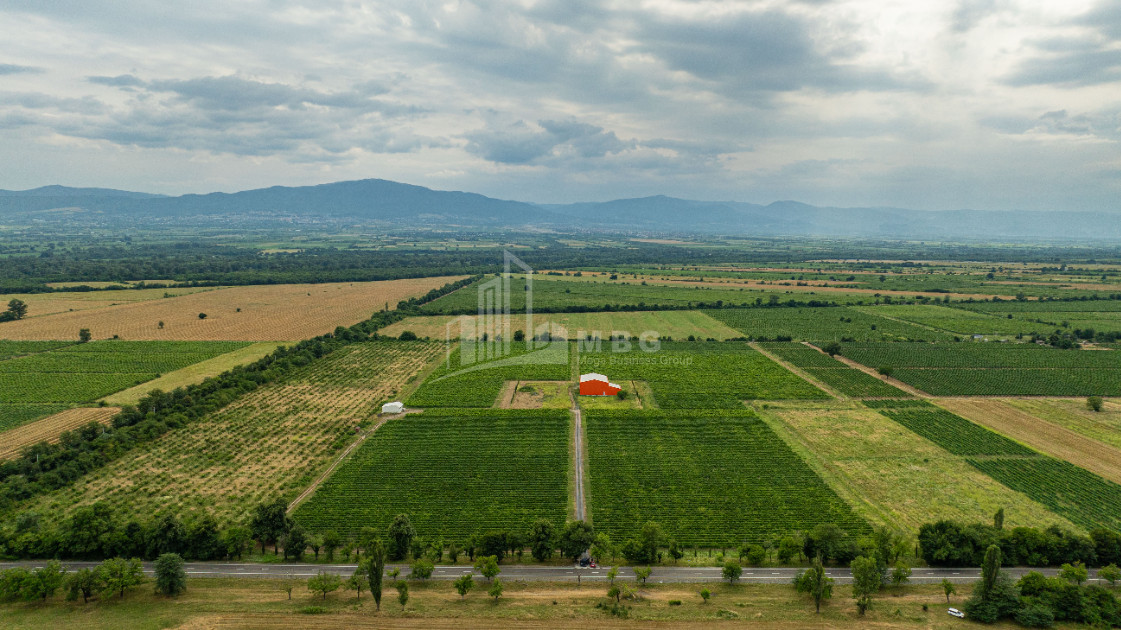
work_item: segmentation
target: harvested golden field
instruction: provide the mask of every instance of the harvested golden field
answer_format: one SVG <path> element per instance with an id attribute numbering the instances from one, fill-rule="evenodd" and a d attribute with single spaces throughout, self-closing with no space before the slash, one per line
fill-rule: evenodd
<path id="1" fill-rule="evenodd" d="M 1074 431 L 1046 421 L 1000 400 L 947 398 L 936 401 L 939 405 L 965 418 L 1027 445 L 1039 451 L 1067 461 L 1115 482 L 1121 483 L 1121 449 L 1084 436 Z"/>
<path id="2" fill-rule="evenodd" d="M 209 290 L 177 297 L 101 306 L 0 324 L 0 338 L 18 340 L 76 339 L 80 329 L 89 328 L 95 340 L 116 336 L 129 340 L 193 340 L 278 341 L 304 339 L 364 320 L 387 305 L 392 310 L 400 300 L 421 295 L 464 276 L 372 282 L 241 286 Z M 113 293 L 145 293 L 146 290 Z"/>
<path id="3" fill-rule="evenodd" d="M 534 331 L 549 323 L 551 331 L 574 340 L 580 331 L 597 331 L 604 340 L 615 331 L 625 331 L 631 335 L 638 335 L 646 331 L 656 331 L 658 335 L 684 339 L 690 335 L 721 340 L 743 336 L 742 332 L 733 329 L 700 311 L 642 311 L 634 312 L 553 313 L 533 315 Z M 450 333 L 455 339 L 460 336 L 460 317 L 444 316 L 410 317 L 385 328 L 382 332 L 388 335 L 397 335 L 406 330 L 435 339 L 444 339 L 448 323 L 452 324 Z M 511 330 L 525 329 L 524 315 L 511 317 Z M 463 320 L 472 322 L 468 329 L 474 329 L 475 316 L 465 316 Z"/>
<path id="4" fill-rule="evenodd" d="M 810 463 L 837 492 L 873 523 L 886 523 L 915 531 L 921 524 L 949 518 L 968 523 L 990 521 L 997 509 L 1004 508 L 1008 525 L 1044 527 L 1055 524 L 1078 531 L 1070 522 L 1020 493 L 1013 491 L 972 467 L 963 460 L 872 410 L 840 407 L 811 409 L 772 408 L 759 411 L 760 415 Z"/>
<path id="5" fill-rule="evenodd" d="M 215 290 L 215 287 L 197 287 L 193 288 L 159 289 L 109 290 L 79 292 L 64 292 L 4 295 L 6 301 L 12 299 L 22 299 L 28 306 L 27 320 L 32 320 L 43 316 L 74 311 L 81 311 L 162 299 L 167 295 L 174 297 Z M 4 326 L 0 324 L 0 338 L 8 338 L 4 332 Z M 65 337 L 75 337 L 76 332 Z"/>
<path id="6" fill-rule="evenodd" d="M 90 422 L 108 422 L 120 409 L 116 407 L 97 407 L 93 408 L 76 408 L 63 411 L 19 427 L 0 433 L 0 460 L 16 457 L 23 448 L 43 441 L 56 442 L 61 433 L 78 428 Z"/>
<path id="7" fill-rule="evenodd" d="M 364 427 L 380 410 L 381 404 L 398 396 L 432 362 L 443 354 L 442 343 L 380 341 L 350 345 L 300 370 L 281 383 L 269 385 L 247 394 L 223 409 L 164 436 L 83 477 L 70 486 L 31 500 L 26 508 L 57 519 L 79 506 L 101 501 L 135 514 L 149 514 L 165 509 L 183 516 L 209 511 L 224 524 L 242 521 L 256 503 L 282 496 L 291 499 L 326 470 L 335 456 L 358 437 L 357 427 Z"/>

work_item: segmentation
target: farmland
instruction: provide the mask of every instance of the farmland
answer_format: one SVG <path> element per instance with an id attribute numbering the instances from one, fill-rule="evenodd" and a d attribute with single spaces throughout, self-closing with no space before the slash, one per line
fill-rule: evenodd
<path id="1" fill-rule="evenodd" d="M 1019 493 L 1007 488 L 934 443 L 920 438 L 901 425 L 872 410 L 836 405 L 810 409 L 787 402 L 758 412 L 781 434 L 789 435 L 788 442 L 812 464 L 818 466 L 827 482 L 869 522 L 886 524 L 906 530 L 916 530 L 922 524 L 946 518 L 966 522 L 984 522 L 1001 507 L 1005 509 L 1008 526 L 1047 527 L 1053 525 L 1072 528 L 1072 524 Z"/>
<path id="2" fill-rule="evenodd" d="M 1088 410 L 1083 400 L 1016 399 L 1006 401 L 1007 404 L 1042 420 L 1054 424 L 1105 444 L 1121 449 L 1121 403 L 1108 400 L 1104 402 L 1102 411 L 1096 412 Z"/>
<path id="3" fill-rule="evenodd" d="M 67 409 L 30 423 L 20 423 L 16 428 L 0 432 L 0 460 L 10 458 L 19 454 L 23 448 L 43 441 L 55 442 L 63 432 L 76 429 L 90 422 L 106 423 L 121 409 L 108 407 L 78 408 Z"/>
<path id="4" fill-rule="evenodd" d="M 579 367 L 582 372 L 595 371 L 608 374 L 611 379 L 645 381 L 652 388 L 655 405 L 667 409 L 741 409 L 743 399 L 814 399 L 829 397 L 824 393 L 742 342 L 662 342 L 657 352 L 646 352 L 636 345 L 625 352 L 613 352 L 610 342 L 604 341 L 598 350 L 577 342 Z"/>
<path id="5" fill-rule="evenodd" d="M 66 406 L 92 402 L 105 395 L 152 380 L 162 373 L 179 369 L 238 349 L 248 344 L 241 342 L 147 342 L 102 341 L 83 344 L 58 343 L 33 347 L 41 351 L 0 361 L 0 416 L 0 427 L 11 428 L 59 410 L 58 405 Z"/>
<path id="6" fill-rule="evenodd" d="M 1097 330 L 1121 331 L 1121 313 L 1114 311 L 1071 311 L 1043 310 L 1040 305 L 1052 303 L 1032 302 L 1038 310 L 1001 310 L 1000 305 L 1005 303 L 986 303 L 984 308 L 954 308 L 932 305 L 913 305 L 865 307 L 856 307 L 861 311 L 880 314 L 963 335 L 981 334 L 1006 336 L 1039 334 L 1045 336 L 1056 330 L 1068 328 L 1093 328 Z M 1111 304 L 1108 302 L 1089 302 L 1090 304 Z M 964 307 L 973 305 L 963 304 L 958 306 Z"/>
<path id="7" fill-rule="evenodd" d="M 636 536 L 641 525 L 651 520 L 660 523 L 668 536 L 685 545 L 738 547 L 745 541 L 760 542 L 798 530 L 808 530 L 818 523 L 834 523 L 851 532 L 865 532 L 868 527 L 768 426 L 748 410 L 723 414 L 715 412 L 590 411 L 585 414 L 588 440 L 588 470 L 592 518 L 598 530 L 607 532 L 614 541 Z"/>
<path id="8" fill-rule="evenodd" d="M 88 328 L 96 340 L 116 336 L 129 340 L 283 341 L 303 339 L 332 331 L 338 326 L 350 326 L 387 307 L 393 309 L 400 300 L 420 295 L 464 276 L 370 282 L 241 286 L 196 292 L 176 297 L 153 299 L 58 313 L 0 324 L 0 338 L 19 340 L 77 339 L 79 329 Z"/>
<path id="9" fill-rule="evenodd" d="M 851 367 L 814 348 L 800 344 L 786 343 L 767 343 L 760 346 L 798 368 L 803 369 L 807 374 L 846 396 L 862 398 L 867 397 L 909 397 L 909 394 L 883 381 Z"/>
<path id="10" fill-rule="evenodd" d="M 406 402 L 409 406 L 424 407 L 490 407 L 495 404 L 506 381 L 532 380 L 549 381 L 568 381 L 570 377 L 568 342 L 557 341 L 531 347 L 525 343 L 511 342 L 510 354 L 504 356 L 486 353 L 500 352 L 499 344 L 465 343 L 459 345 Z M 486 361 L 487 356 L 497 360 Z"/>
<path id="11" fill-rule="evenodd" d="M 617 331 L 624 331 L 629 335 L 638 335 L 646 331 L 655 331 L 658 336 L 676 339 L 685 339 L 692 335 L 704 339 L 711 338 L 721 340 L 742 336 L 741 332 L 733 329 L 700 311 L 645 311 L 535 314 L 533 329 L 536 333 L 547 324 L 551 332 L 573 340 L 581 336 L 580 332 L 598 332 L 603 339 Z M 457 317 L 445 316 L 409 317 L 385 328 L 383 334 L 395 336 L 407 330 L 413 332 L 419 336 L 443 339 L 448 332 L 448 323 L 453 324 L 449 333 L 457 339 L 463 330 Z M 473 316 L 465 316 L 466 329 L 472 338 L 475 333 L 477 317 Z M 512 330 L 525 329 L 524 318 L 515 316 L 511 321 Z"/>
<path id="12" fill-rule="evenodd" d="M 872 405 L 885 415 L 954 454 L 964 456 L 969 464 L 1010 488 L 1020 492 L 1080 526 L 1089 529 L 1104 527 L 1116 530 L 1121 524 L 1121 485 L 1104 479 L 1068 462 L 1044 456 L 1031 449 L 947 411 L 933 406 L 915 406 L 916 401 L 905 401 L 908 407 L 898 407 L 891 401 L 873 401 Z"/>
<path id="13" fill-rule="evenodd" d="M 326 468 L 331 457 L 356 438 L 355 427 L 365 427 L 383 402 L 402 392 L 424 367 L 439 356 L 443 346 L 434 343 L 381 341 L 349 345 L 299 370 L 285 380 L 256 390 L 221 410 L 174 431 L 81 478 L 79 482 L 33 500 L 27 508 L 44 515 L 64 515 L 76 507 L 101 501 L 130 514 L 150 514 L 162 509 L 183 516 L 209 512 L 224 523 L 242 522 L 253 504 L 279 496 L 293 496 Z"/>
<path id="14" fill-rule="evenodd" d="M 847 339 L 857 341 L 946 340 L 950 337 L 945 333 L 928 329 L 906 322 L 897 321 L 877 315 L 879 309 L 861 309 L 850 307 L 806 308 L 773 308 L 723 309 L 705 311 L 711 316 L 738 330 L 744 335 L 761 341 L 774 340 L 778 337 L 788 337 L 794 340 L 823 341 Z"/>
<path id="15" fill-rule="evenodd" d="M 562 410 L 433 410 L 386 422 L 310 498 L 296 509 L 296 518 L 315 531 L 335 530 L 347 537 L 355 537 L 361 525 L 384 529 L 396 514 L 408 513 L 421 538 L 465 542 L 468 536 L 494 530 L 524 532 L 535 519 L 546 518 L 560 526 L 565 520 L 567 501 L 569 413 Z"/>
<path id="16" fill-rule="evenodd" d="M 874 343 L 870 344 L 843 344 L 843 355 L 869 367 L 888 366 L 894 368 L 893 376 L 907 384 L 936 396 L 1062 396 L 1121 395 L 1121 354 L 1116 351 L 1064 350 L 1030 344 L 967 343 L 955 344 Z"/>

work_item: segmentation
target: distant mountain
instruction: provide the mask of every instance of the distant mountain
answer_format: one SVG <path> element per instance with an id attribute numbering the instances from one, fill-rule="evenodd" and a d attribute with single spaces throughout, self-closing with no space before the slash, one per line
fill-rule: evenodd
<path id="1" fill-rule="evenodd" d="M 1121 214 L 1077 212 L 1027 212 L 962 210 L 935 212 L 890 208 L 853 208 L 817 207 L 794 201 L 779 201 L 766 205 L 729 201 L 700 201 L 658 196 L 600 202 L 563 204 L 538 204 L 496 199 L 473 193 L 437 190 L 378 179 L 369 179 L 298 187 L 275 187 L 231 193 L 192 194 L 172 197 L 109 189 L 50 186 L 24 191 L 0 191 L 0 221 L 11 224 L 57 221 L 80 221 L 91 224 L 163 225 L 181 223 L 197 226 L 220 225 L 230 227 L 245 222 L 261 225 L 324 221 L 367 222 L 401 227 L 440 226 L 474 229 L 515 228 L 533 226 L 565 231 L 590 229 L 627 233 L 671 232 L 737 235 L 907 238 L 922 240 L 977 239 L 1121 239 Z"/>

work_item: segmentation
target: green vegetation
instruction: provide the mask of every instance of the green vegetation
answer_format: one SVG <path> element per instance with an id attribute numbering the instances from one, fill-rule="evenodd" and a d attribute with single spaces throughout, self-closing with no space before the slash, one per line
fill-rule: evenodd
<path id="1" fill-rule="evenodd" d="M 986 395 L 1082 396 L 1095 395 L 1121 395 L 1121 359 L 1112 351 L 1064 350 L 1032 344 L 965 343 L 958 344 L 868 343 L 864 344 L 843 344 L 843 355 L 867 366 L 893 366 L 893 377 L 935 396 Z"/>
<path id="2" fill-rule="evenodd" d="M 713 412 L 588 411 L 585 416 L 588 445 L 588 474 L 592 514 L 597 532 L 605 532 L 618 542 L 635 535 L 640 525 L 652 520 L 661 524 L 667 535 L 685 545 L 739 547 L 744 541 L 761 542 L 798 530 L 808 531 L 818 524 L 834 523 L 851 532 L 863 532 L 869 529 L 781 439 L 748 410 L 737 412 Z"/>
<path id="3" fill-rule="evenodd" d="M 564 523 L 567 501 L 568 439 L 569 413 L 557 410 L 432 410 L 388 422 L 362 444 L 296 512 L 295 517 L 313 531 L 333 530 L 353 538 L 362 525 L 383 529 L 396 514 L 409 514 L 419 536 L 442 537 L 462 540 L 489 530 L 525 531 L 536 518 L 548 518 L 559 526 Z"/>
<path id="4" fill-rule="evenodd" d="M 942 332 L 930 330 L 910 323 L 895 321 L 878 315 L 880 307 L 863 309 L 851 307 L 833 308 L 765 308 L 709 310 L 704 312 L 742 332 L 747 336 L 761 341 L 783 339 L 816 341 L 833 340 L 878 341 L 922 341 L 949 340 L 950 336 Z"/>
<path id="5" fill-rule="evenodd" d="M 898 422 L 912 431 L 933 442 L 955 455 L 966 456 L 1033 456 L 1038 454 L 1029 448 L 945 410 L 931 406 L 927 408 L 907 408 L 881 409 L 880 413 Z"/>
<path id="6" fill-rule="evenodd" d="M 461 343 L 445 362 L 441 364 L 406 402 L 409 406 L 424 407 L 492 407 L 506 381 L 530 380 L 551 381 L 566 381 L 570 379 L 568 352 L 569 344 L 564 341 L 551 342 L 510 342 L 510 354 L 499 355 L 501 343 Z"/>
<path id="7" fill-rule="evenodd" d="M 815 399 L 828 398 L 826 394 L 742 342 L 661 342 L 658 352 L 644 352 L 635 342 L 625 342 L 630 349 L 625 352 L 612 352 L 612 342 L 603 341 L 597 351 L 593 344 L 578 342 L 579 367 L 582 372 L 595 371 L 605 373 L 616 382 L 623 380 L 647 381 L 653 391 L 654 400 L 659 407 L 669 409 L 743 409 L 742 401 L 753 399 Z"/>
<path id="8" fill-rule="evenodd" d="M 909 394 L 883 381 L 851 367 L 815 349 L 801 344 L 787 343 L 767 343 L 760 346 L 831 387 L 844 395 L 854 397 L 909 397 Z"/>

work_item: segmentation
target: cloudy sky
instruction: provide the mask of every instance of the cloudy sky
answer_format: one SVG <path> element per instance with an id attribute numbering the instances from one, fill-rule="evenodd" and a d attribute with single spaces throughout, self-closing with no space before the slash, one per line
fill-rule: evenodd
<path id="1" fill-rule="evenodd" d="M 1121 3 L 1114 0 L 704 0 L 338 1 L 0 0 L 0 189 L 22 189 L 48 184 L 110 187 L 173 194 L 317 183 L 374 177 L 529 201 L 560 202 L 663 194 L 700 199 L 766 202 L 789 198 L 821 205 L 886 205 L 928 209 L 1121 209 Z"/>

